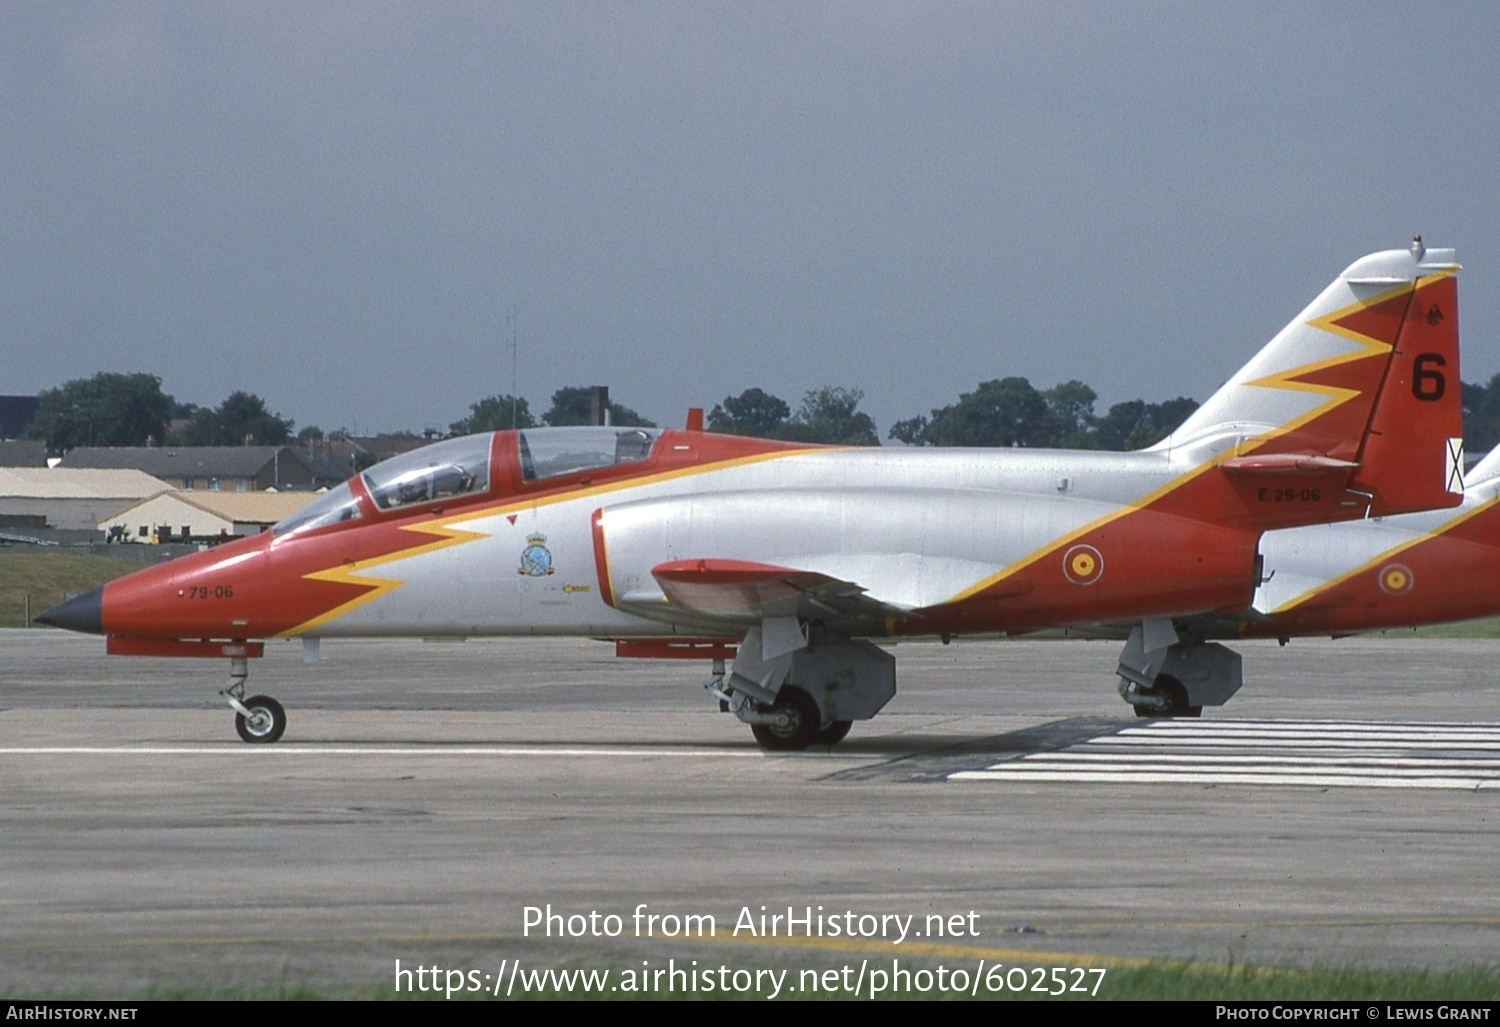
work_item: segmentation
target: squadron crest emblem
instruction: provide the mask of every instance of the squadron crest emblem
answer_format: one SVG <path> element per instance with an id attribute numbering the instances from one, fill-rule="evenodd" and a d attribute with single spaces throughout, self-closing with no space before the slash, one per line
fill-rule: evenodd
<path id="1" fill-rule="evenodd" d="M 555 570 L 550 552 L 546 546 L 546 536 L 539 532 L 528 536 L 528 545 L 522 552 L 518 573 L 528 576 L 543 576 L 553 574 Z"/>

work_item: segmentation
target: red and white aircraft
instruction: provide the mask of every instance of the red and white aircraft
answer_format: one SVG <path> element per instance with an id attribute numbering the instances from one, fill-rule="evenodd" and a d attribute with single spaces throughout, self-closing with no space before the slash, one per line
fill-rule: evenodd
<path id="1" fill-rule="evenodd" d="M 1469 471 L 1461 507 L 1342 525 L 1316 526 L 1268 533 L 1261 542 L 1266 574 L 1240 635 L 1286 639 L 1294 636 L 1335 635 L 1457 621 L 1500 614 L 1500 466 L 1499 447 Z"/>
<path id="2" fill-rule="evenodd" d="M 1500 576 L 1500 448 L 1495 449 L 1467 473 L 1463 502 L 1458 508 L 1266 532 L 1260 543 L 1263 572 L 1252 605 L 1237 615 L 1211 614 L 1122 625 L 1077 626 L 1054 634 L 1066 637 L 1129 638 L 1119 669 L 1122 693 L 1128 698 L 1142 686 L 1159 690 L 1188 690 L 1200 701 L 1222 703 L 1242 684 L 1239 656 L 1212 641 L 1239 638 L 1276 638 L 1284 644 L 1294 637 L 1343 636 L 1374 631 L 1446 623 L 1500 615 L 1500 594 L 1494 587 Z M 1148 716 L 1156 711 L 1143 704 L 1136 711 Z"/>
<path id="3" fill-rule="evenodd" d="M 711 658 L 710 692 L 773 750 L 841 740 L 853 720 L 872 718 L 895 693 L 894 658 L 869 639 L 1016 633 L 1086 624 L 1138 623 L 1143 631 L 1182 617 L 1239 613 L 1250 607 L 1261 581 L 1258 541 L 1270 529 L 1449 507 L 1462 501 L 1455 254 L 1411 246 L 1356 261 L 1168 439 L 1140 452 L 821 447 L 704 433 L 696 410 L 687 429 L 569 428 L 511 431 L 449 439 L 373 467 L 264 534 L 132 574 L 65 603 L 42 618 L 55 626 L 105 634 L 109 653 L 229 657 L 232 680 L 225 691 L 242 739 L 269 743 L 282 735 L 287 718 L 274 698 L 244 695 L 247 664 L 268 638 L 378 636 L 578 635 L 615 641 L 620 655 Z M 1215 701 L 1185 686 L 1160 687 L 1146 677 L 1126 697 L 1139 706 L 1168 714 Z"/>

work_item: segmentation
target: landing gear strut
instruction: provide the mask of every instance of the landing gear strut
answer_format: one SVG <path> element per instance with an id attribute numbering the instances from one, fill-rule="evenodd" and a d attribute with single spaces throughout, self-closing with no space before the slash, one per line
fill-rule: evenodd
<path id="1" fill-rule="evenodd" d="M 248 661 L 243 657 L 232 657 L 231 662 L 230 684 L 220 693 L 236 712 L 235 724 L 237 733 L 244 742 L 266 744 L 276 742 L 283 734 L 287 725 L 287 716 L 282 706 L 272 697 L 261 695 L 244 698 L 245 684 L 248 674 Z"/>

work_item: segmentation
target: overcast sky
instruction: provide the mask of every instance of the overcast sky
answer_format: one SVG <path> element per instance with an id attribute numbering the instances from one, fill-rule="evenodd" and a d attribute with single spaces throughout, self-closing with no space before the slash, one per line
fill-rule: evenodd
<path id="1" fill-rule="evenodd" d="M 951 402 L 983 380 L 1021 374 L 1040 388 L 1078 377 L 1111 402 L 1206 396 L 1359 255 L 1406 244 L 1414 232 L 1460 253 L 1464 380 L 1485 381 L 1500 370 L 1500 13 L 1494 3 L 537 3 L 100 3 L 9 0 L 0 48 L 0 394 L 29 394 L 104 370 L 155 373 L 178 399 L 211 406 L 244 388 L 302 426 L 374 431 L 444 427 L 482 396 L 513 391 L 507 319 L 514 312 L 516 388 L 540 414 L 559 386 L 609 384 L 613 398 L 666 425 L 755 385 L 791 401 L 819 384 L 860 388 L 879 427 Z"/>

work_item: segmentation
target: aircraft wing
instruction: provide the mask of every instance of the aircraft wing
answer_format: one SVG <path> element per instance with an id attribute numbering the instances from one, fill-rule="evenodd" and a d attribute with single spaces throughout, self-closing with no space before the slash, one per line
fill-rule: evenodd
<path id="1" fill-rule="evenodd" d="M 698 559 L 671 561 L 651 569 L 669 605 L 717 619 L 756 621 L 783 616 L 841 622 L 902 616 L 908 611 L 873 598 L 857 583 L 817 571 L 747 561 Z"/>
<path id="2" fill-rule="evenodd" d="M 616 598 L 619 608 L 684 628 L 739 630 L 774 619 L 791 618 L 801 621 L 817 621 L 841 631 L 881 628 L 891 620 L 918 616 L 912 605 L 880 598 L 854 578 L 867 577 L 847 560 L 821 561 L 811 557 L 803 567 L 737 559 L 707 559 L 673 560 L 654 566 L 650 571 L 659 589 L 638 589 Z M 837 566 L 818 568 L 823 561 Z"/>

